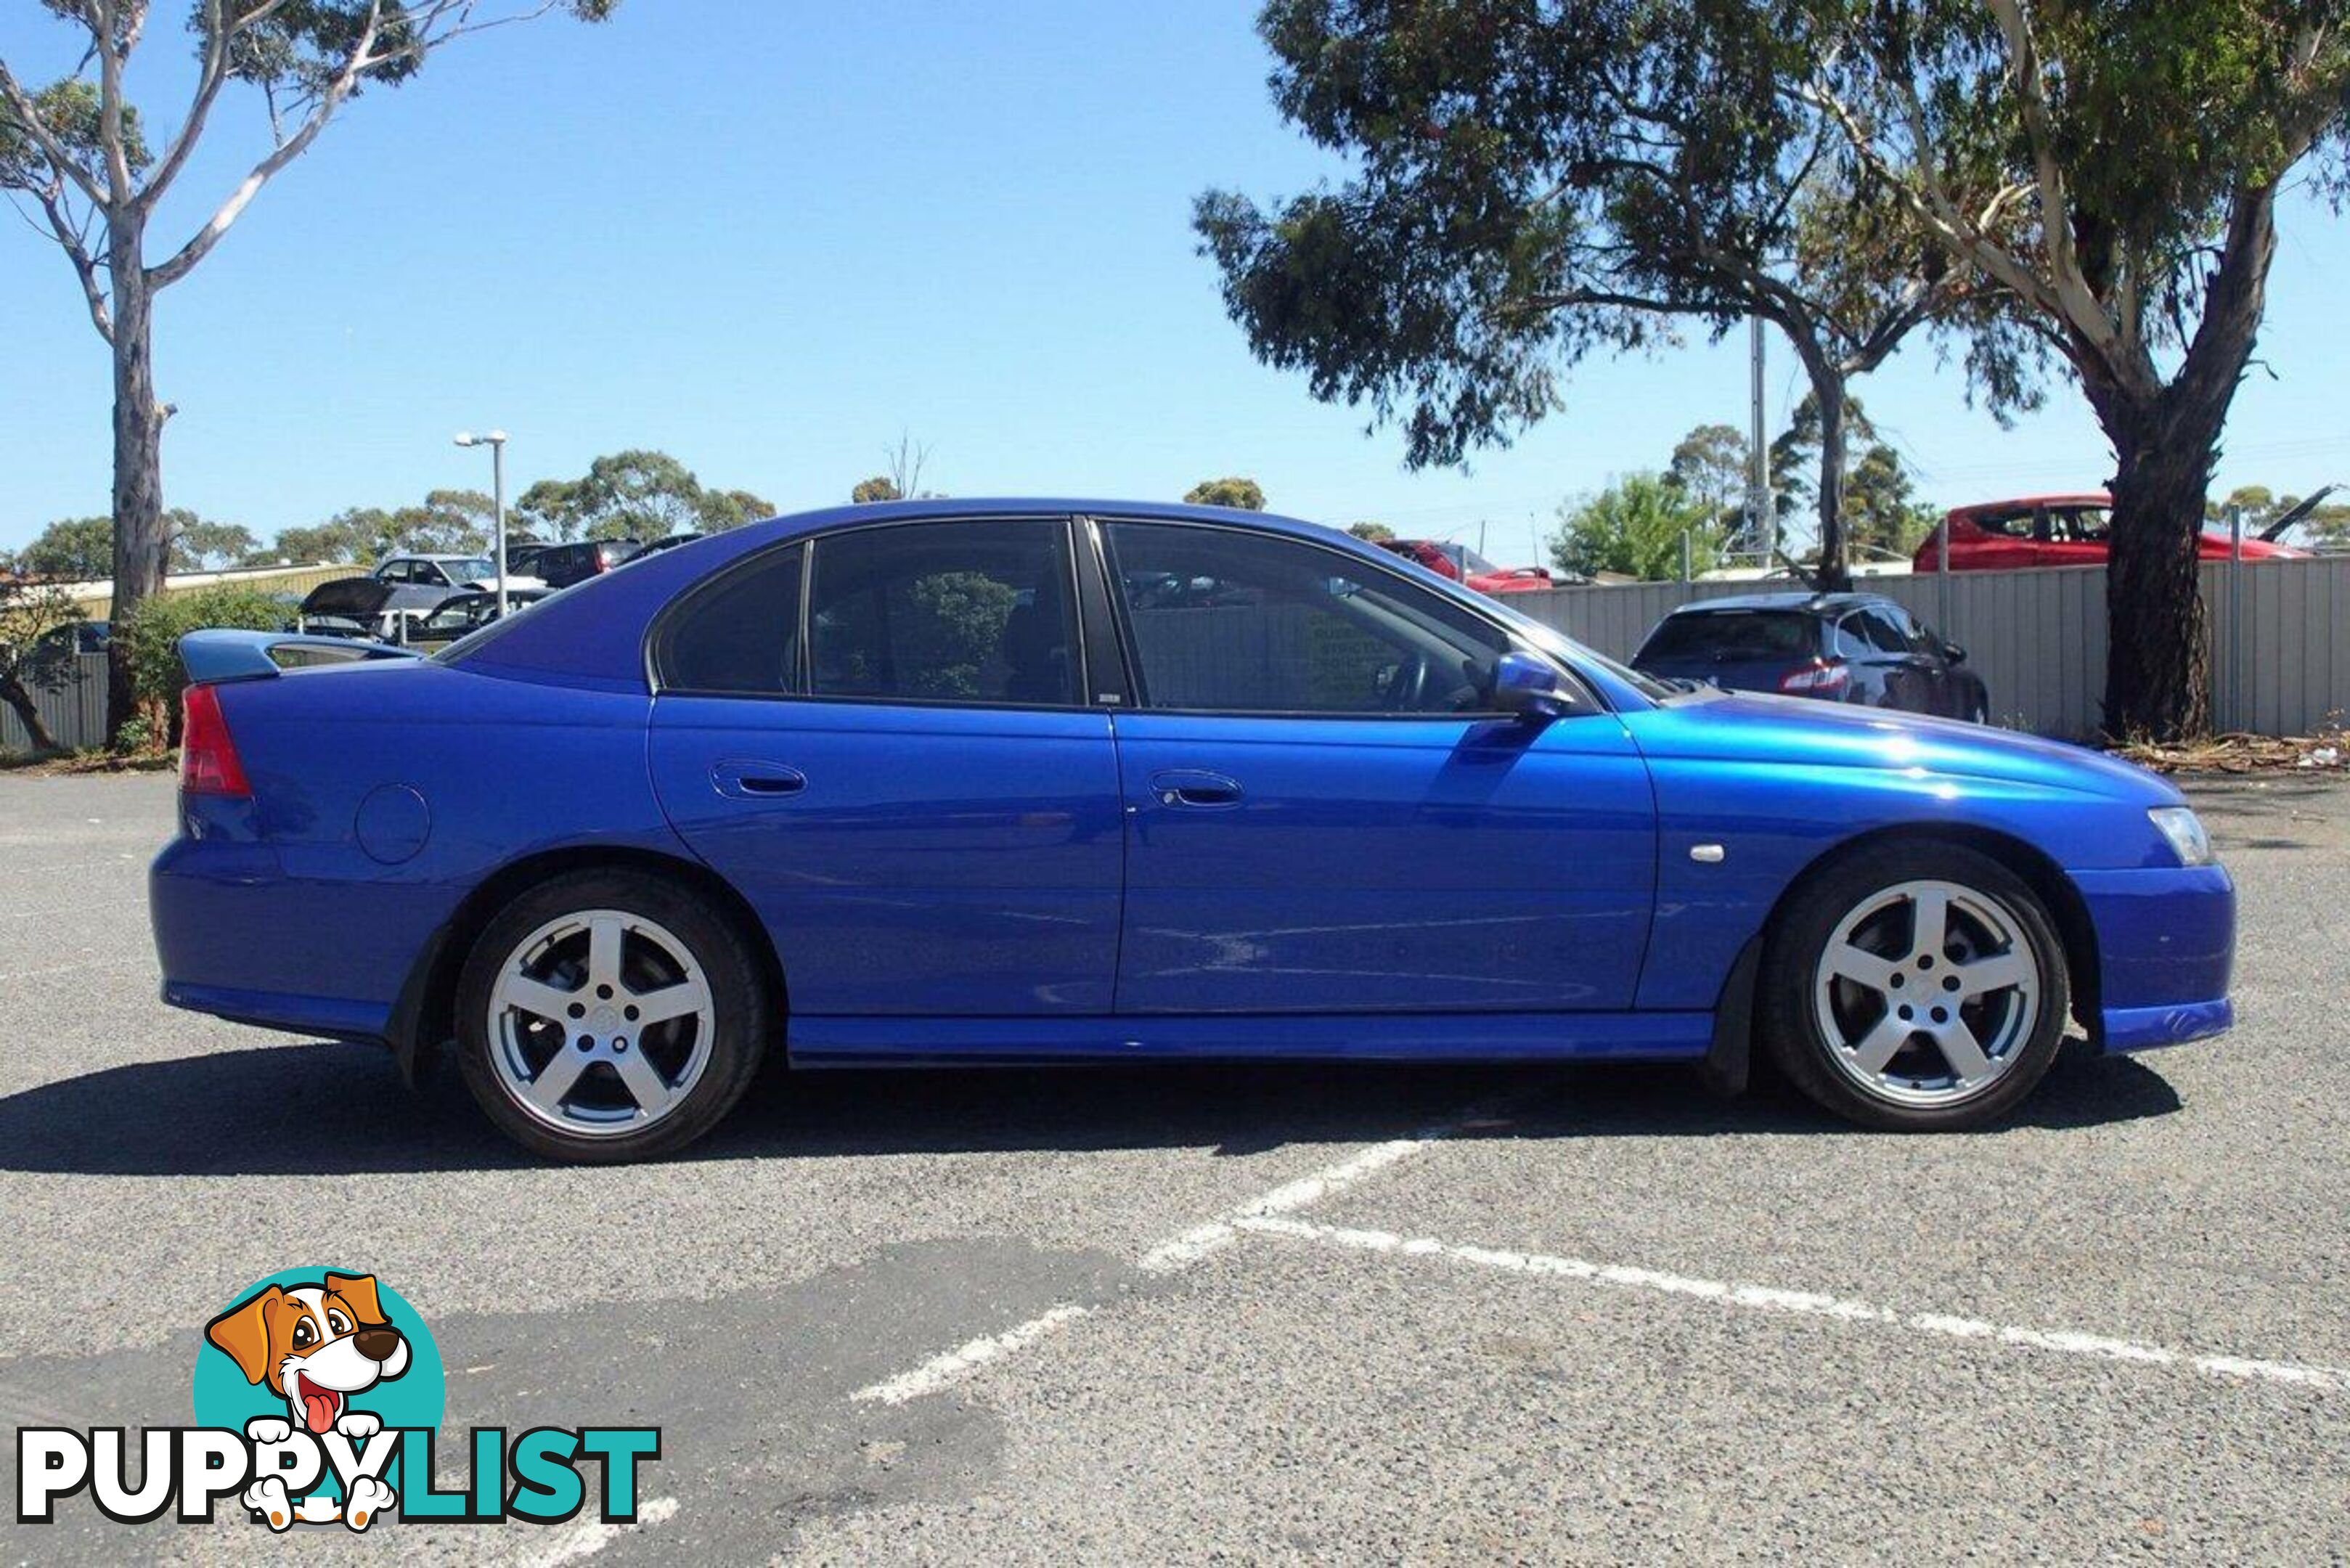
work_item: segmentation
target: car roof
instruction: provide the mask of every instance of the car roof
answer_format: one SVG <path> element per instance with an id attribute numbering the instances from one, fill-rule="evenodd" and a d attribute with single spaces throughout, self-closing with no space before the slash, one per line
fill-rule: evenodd
<path id="1" fill-rule="evenodd" d="M 1855 607 L 1898 604 L 1886 595 L 1860 592 L 1816 593 L 1798 590 L 1723 597 L 1695 601 L 1678 607 L 1668 613 L 1671 616 L 1695 615 L 1721 611 L 1802 611 L 1823 614 L 1839 614 Z"/>
<path id="2" fill-rule="evenodd" d="M 2113 504 L 2111 494 L 2101 492 L 2042 495 L 1970 504 L 1951 510 L 1950 515 L 1960 517 L 1981 513 L 2002 512 L 2045 506 L 2088 506 L 2109 507 Z"/>

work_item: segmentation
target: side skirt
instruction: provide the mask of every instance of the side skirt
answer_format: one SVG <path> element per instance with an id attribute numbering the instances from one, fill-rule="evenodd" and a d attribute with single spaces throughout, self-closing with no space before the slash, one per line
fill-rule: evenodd
<path id="1" fill-rule="evenodd" d="M 1695 1060 L 1706 1056 L 1715 1033 L 1711 1012 L 1647 1012 L 1249 1015 L 1086 1017 L 833 1017 L 794 1015 L 787 1024 L 789 1061 L 801 1067 L 914 1064 L 926 1062 L 1043 1063 L 1051 1061 L 1157 1058 L 1406 1061 L 1608 1060 L 1637 1061 Z"/>

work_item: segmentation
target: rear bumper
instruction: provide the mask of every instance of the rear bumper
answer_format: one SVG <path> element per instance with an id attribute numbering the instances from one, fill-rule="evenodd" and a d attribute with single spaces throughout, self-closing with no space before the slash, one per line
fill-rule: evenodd
<path id="1" fill-rule="evenodd" d="M 2096 933 L 2100 956 L 2098 992 L 2102 1048 L 2109 1052 L 2132 1051 L 2180 1044 L 2218 1034 L 2233 1024 L 2233 1007 L 2228 996 L 2235 939 L 2235 889 L 2223 867 L 2211 867 L 2074 872 Z"/>
<path id="2" fill-rule="evenodd" d="M 257 842 L 182 836 L 163 849 L 149 869 L 150 914 L 165 1003 L 249 1024 L 322 1037 L 389 1040 L 400 996 L 415 957 L 448 914 L 449 894 L 426 885 L 326 882 L 288 877 L 275 848 Z"/>

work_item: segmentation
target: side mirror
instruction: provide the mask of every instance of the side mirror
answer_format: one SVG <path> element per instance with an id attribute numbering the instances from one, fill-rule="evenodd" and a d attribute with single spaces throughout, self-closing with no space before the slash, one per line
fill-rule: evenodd
<path id="1" fill-rule="evenodd" d="M 1568 705 L 1560 691 L 1556 670 L 1544 659 L 1520 650 L 1503 653 L 1493 667 L 1492 704 L 1495 709 L 1513 714 L 1523 722 L 1540 723 L 1566 712 Z"/>
<path id="2" fill-rule="evenodd" d="M 1963 664 L 1967 659 L 1967 651 L 1963 647 L 1953 642 L 1944 642 L 1943 652 L 1948 662 L 1954 664 Z"/>

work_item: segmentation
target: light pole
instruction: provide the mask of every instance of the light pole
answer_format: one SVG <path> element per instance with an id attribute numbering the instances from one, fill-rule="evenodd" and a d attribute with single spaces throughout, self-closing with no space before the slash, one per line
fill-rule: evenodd
<path id="1" fill-rule="evenodd" d="M 456 446 L 467 448 L 485 444 L 492 449 L 494 524 L 494 560 L 498 616 L 503 617 L 508 609 L 508 585 L 505 512 L 503 482 L 503 449 L 508 435 L 501 430 L 493 430 L 478 436 L 470 431 L 459 431 L 453 439 Z"/>

